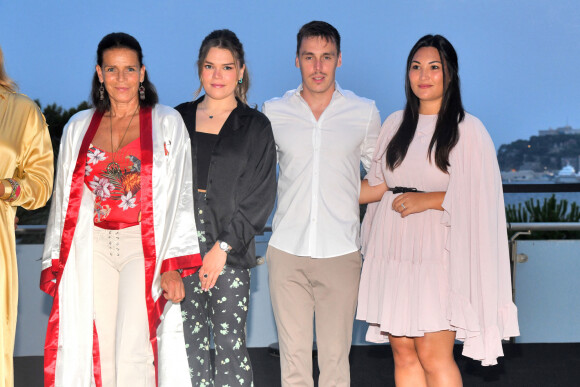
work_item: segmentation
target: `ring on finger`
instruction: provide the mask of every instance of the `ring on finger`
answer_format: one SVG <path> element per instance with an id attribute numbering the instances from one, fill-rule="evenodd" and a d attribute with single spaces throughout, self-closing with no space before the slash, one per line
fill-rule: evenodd
<path id="1" fill-rule="evenodd" d="M 401 206 L 404 210 L 406 208 L 404 204 L 402 202 Z"/>
<path id="2" fill-rule="evenodd" d="M 206 272 L 204 275 L 203 273 L 203 278 L 208 278 L 208 274 Z"/>

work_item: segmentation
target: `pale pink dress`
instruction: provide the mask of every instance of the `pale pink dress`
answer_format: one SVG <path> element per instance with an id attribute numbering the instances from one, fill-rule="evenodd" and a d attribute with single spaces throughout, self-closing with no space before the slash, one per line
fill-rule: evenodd
<path id="1" fill-rule="evenodd" d="M 392 202 L 397 195 L 387 191 L 379 203 L 369 205 L 362 227 L 362 236 L 364 261 L 361 278 L 357 317 L 370 323 L 366 339 L 372 342 L 388 342 L 387 332 L 395 336 L 420 337 L 426 333 L 447 330 L 457 331 L 457 339 L 465 341 L 463 354 L 481 361 L 485 365 L 497 364 L 497 356 L 503 355 L 501 340 L 519 334 L 516 308 L 512 301 L 506 226 L 501 181 L 493 144 L 487 132 L 479 120 L 468 114 L 459 126 L 460 140 L 451 152 L 449 174 L 444 173 L 428 160 L 427 152 L 437 119 L 437 115 L 420 115 L 417 129 L 404 161 L 393 171 L 387 170 L 385 162 L 386 147 L 400 125 L 403 111 L 398 111 L 389 116 L 383 125 L 367 180 L 371 186 L 385 181 L 388 187 L 402 186 L 430 192 L 445 191 L 444 211 L 429 210 L 403 218 L 392 209 Z"/>

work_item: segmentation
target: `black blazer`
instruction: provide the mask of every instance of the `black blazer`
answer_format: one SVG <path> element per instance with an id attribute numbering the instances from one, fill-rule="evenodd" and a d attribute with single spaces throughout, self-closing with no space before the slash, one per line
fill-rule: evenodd
<path id="1" fill-rule="evenodd" d="M 211 156 L 206 191 L 210 214 L 205 214 L 209 220 L 205 225 L 207 237 L 211 247 L 217 240 L 226 241 L 232 248 L 227 258 L 227 265 L 238 268 L 253 268 L 256 264 L 254 236 L 261 232 L 274 206 L 277 186 L 276 179 L 276 149 L 271 124 L 265 115 L 238 100 L 238 104 L 224 123 L 219 135 Z M 203 97 L 195 101 L 181 104 L 175 108 L 182 115 L 191 139 L 192 149 L 194 196 L 197 191 L 197 161 L 196 110 Z"/>

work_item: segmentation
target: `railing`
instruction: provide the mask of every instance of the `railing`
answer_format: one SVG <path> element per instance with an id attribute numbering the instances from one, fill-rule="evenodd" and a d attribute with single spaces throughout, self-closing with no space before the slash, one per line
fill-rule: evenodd
<path id="1" fill-rule="evenodd" d="M 523 235 L 529 235 L 534 231 L 580 231 L 580 223 L 576 222 L 532 222 L 528 223 L 507 223 L 508 231 L 515 231 L 515 234 L 510 238 L 509 243 L 512 278 L 512 295 L 515 302 L 515 297 L 516 267 L 516 263 L 522 263 L 528 260 L 524 254 L 517 254 L 517 238 Z M 521 184 L 503 184 L 503 190 L 504 194 L 515 193 L 545 193 L 568 192 L 580 192 L 580 183 L 548 184 L 529 184 L 523 183 Z"/>
<path id="2" fill-rule="evenodd" d="M 547 223 L 531 222 L 529 223 L 507 223 L 507 227 L 508 231 L 515 231 L 515 234 L 510 238 L 509 243 L 511 269 L 512 277 L 512 295 L 515 301 L 516 284 L 516 263 L 526 262 L 527 258 L 524 254 L 517 255 L 517 237 L 524 235 L 530 235 L 532 231 L 580 231 L 580 223 L 568 222 L 553 222 Z M 503 184 L 503 193 L 527 193 L 580 192 L 580 184 L 524 184 Z M 16 230 L 16 236 L 34 235 L 37 239 L 41 238 L 46 229 L 45 225 L 20 225 Z M 267 226 L 262 230 L 262 234 L 269 232 L 273 232 L 271 226 Z M 265 261 L 261 256 L 257 258 L 260 265 Z"/>
<path id="3" fill-rule="evenodd" d="M 511 265 L 512 285 L 512 297 L 515 302 L 516 296 L 516 273 L 517 263 L 524 263 L 528 259 L 526 255 L 517 253 L 517 238 L 523 235 L 531 235 L 532 231 L 580 231 L 580 222 L 533 222 L 529 223 L 508 223 L 507 225 L 508 231 L 516 231 L 509 240 L 510 261 Z"/>
<path id="4" fill-rule="evenodd" d="M 575 192 L 580 192 L 580 183 L 557 183 L 535 184 L 530 184 L 524 183 L 520 184 L 503 184 L 503 193 L 534 193 Z"/>
<path id="5" fill-rule="evenodd" d="M 16 236 L 22 236 L 28 234 L 43 234 L 46 230 L 46 226 L 44 225 L 18 225 L 18 228 L 15 230 Z"/>

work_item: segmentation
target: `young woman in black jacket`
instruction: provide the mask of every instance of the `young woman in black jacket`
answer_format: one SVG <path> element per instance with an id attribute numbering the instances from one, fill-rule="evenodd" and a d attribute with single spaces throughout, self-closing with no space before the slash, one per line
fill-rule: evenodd
<path id="1" fill-rule="evenodd" d="M 245 64 L 243 47 L 234 33 L 228 30 L 217 30 L 209 34 L 201 44 L 197 65 L 201 84 L 196 94 L 203 88 L 205 95 L 193 102 L 184 103 L 176 107 L 185 121 L 192 143 L 193 171 L 193 189 L 197 196 L 195 203 L 195 214 L 203 265 L 197 274 L 184 278 L 186 297 L 182 304 L 185 332 L 192 385 L 197 386 L 252 385 L 253 380 L 250 361 L 245 342 L 245 327 L 249 301 L 250 281 L 250 269 L 256 265 L 254 236 L 262 230 L 274 205 L 276 190 L 276 150 L 270 123 L 266 116 L 246 104 L 246 93 L 249 87 L 249 75 Z M 215 366 L 210 359 L 210 333 L 215 344 Z"/>

